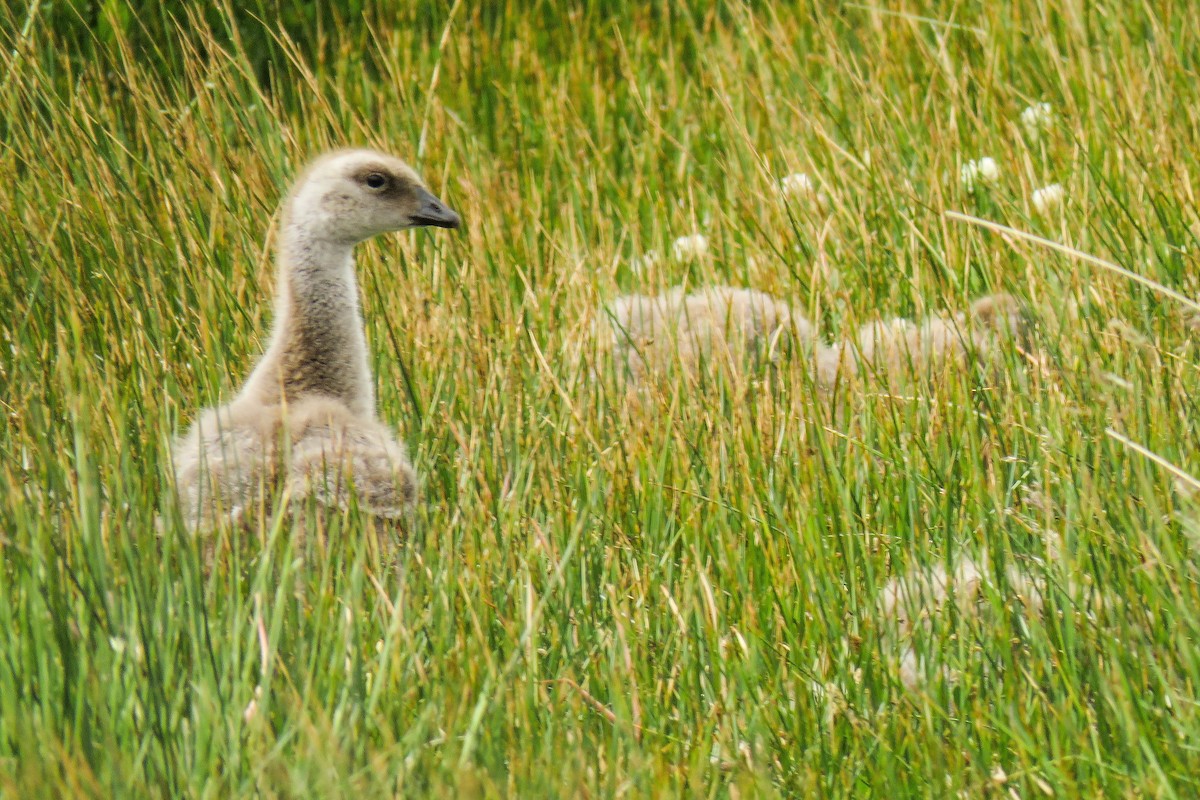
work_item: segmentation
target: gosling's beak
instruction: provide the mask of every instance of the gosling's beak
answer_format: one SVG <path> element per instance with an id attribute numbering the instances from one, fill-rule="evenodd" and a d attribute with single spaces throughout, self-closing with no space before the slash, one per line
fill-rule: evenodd
<path id="1" fill-rule="evenodd" d="M 418 190 L 418 198 L 419 206 L 418 211 L 409 217 L 414 226 L 435 226 L 445 228 L 458 228 L 461 224 L 461 219 L 458 214 L 450 209 L 434 195 L 422 188 Z"/>

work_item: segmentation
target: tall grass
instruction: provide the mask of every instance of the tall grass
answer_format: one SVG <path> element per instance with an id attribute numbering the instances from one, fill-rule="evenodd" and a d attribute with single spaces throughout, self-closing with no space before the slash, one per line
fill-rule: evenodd
<path id="1" fill-rule="evenodd" d="M 111 3 L 77 20 L 50 3 L 0 9 L 0 550 L 0 795 L 17 797 L 752 796 L 1193 796 L 1200 787 L 1198 532 L 1187 483 L 1142 452 L 1196 475 L 1196 320 L 1154 291 L 1060 254 L 945 217 L 964 210 L 1105 258 L 1193 298 L 1197 295 L 1200 6 L 1060 0 L 892 6 L 813 4 L 387 4 L 320 20 L 256 19 L 224 8 L 120 16 Z M 381 413 L 412 445 L 424 501 L 403 543 L 389 543 L 354 515 L 303 538 L 284 517 L 193 541 L 181 532 L 171 498 L 169 443 L 201 407 L 228 397 L 261 350 L 270 317 L 272 217 L 288 181 L 311 154 L 342 144 L 370 144 L 407 157 L 467 222 L 457 235 L 404 234 L 364 245 L 358 257 Z M 844 396 L 849 414 L 785 370 L 737 382 L 676 383 L 631 409 L 590 333 L 597 303 L 621 290 L 651 291 L 683 280 L 749 285 L 789 298 L 835 338 L 878 316 L 924 316 L 1005 289 L 1035 309 L 1031 341 L 995 374 L 966 374 L 937 389 Z M 997 578 L 989 615 L 938 614 L 917 637 L 927 680 L 903 686 L 876 596 L 892 577 L 987 549 Z M 697 230 L 711 237 L 710 258 L 633 270 L 632 260 Z M 1025 613 L 1003 589 L 1008 564 L 1033 573 L 1047 587 L 1044 613 Z M 961 165 L 984 155 L 998 161 L 999 182 L 968 195 L 959 180 Z M 780 177 L 806 171 L 826 195 L 824 207 L 778 192 Z M 1036 140 L 1020 128 L 1020 111 L 1038 100 L 1054 106 L 1055 125 Z M 1051 214 L 1034 213 L 1032 191 L 1058 181 L 1068 200 Z"/>

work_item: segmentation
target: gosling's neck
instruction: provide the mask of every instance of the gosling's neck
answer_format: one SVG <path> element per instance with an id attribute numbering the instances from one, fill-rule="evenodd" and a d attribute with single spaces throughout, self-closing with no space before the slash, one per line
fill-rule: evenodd
<path id="1" fill-rule="evenodd" d="M 334 242 L 314 236 L 301 225 L 289 222 L 284 225 L 279 253 L 279 275 L 276 302 L 276 318 L 268 350 L 248 381 L 241 395 L 265 404 L 294 403 L 303 397 L 318 396 L 342 400 L 354 414 L 373 417 L 375 412 L 373 389 L 355 279 L 352 243 Z"/>

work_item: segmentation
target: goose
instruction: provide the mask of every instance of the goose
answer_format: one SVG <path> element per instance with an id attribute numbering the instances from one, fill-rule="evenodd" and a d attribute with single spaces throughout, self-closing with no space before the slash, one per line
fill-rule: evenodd
<path id="1" fill-rule="evenodd" d="M 458 228 L 461 218 L 430 192 L 415 172 L 401 160 L 374 150 L 335 151 L 314 161 L 296 181 L 284 204 L 277 258 L 278 275 L 273 326 L 267 348 L 234 399 L 226 405 L 204 410 L 172 449 L 175 482 L 186 527 L 192 532 L 224 521 L 236 523 L 280 486 L 293 502 L 311 498 L 321 505 L 343 509 L 355 505 L 371 514 L 390 519 L 400 518 L 416 499 L 417 479 L 404 446 L 378 417 L 358 297 L 353 252 L 355 245 L 382 233 L 422 226 Z"/>
<path id="2" fill-rule="evenodd" d="M 969 358 L 988 365 L 998 356 L 998 348 L 1005 336 L 1020 337 L 1024 334 L 1024 313 L 1021 305 L 1012 295 L 997 293 L 977 299 L 965 314 L 960 312 L 951 316 L 931 316 L 920 324 L 901 318 L 878 321 L 861 326 L 856 337 L 821 348 L 817 355 L 816 379 L 819 386 L 828 388 L 844 377 L 873 376 L 891 387 L 898 387 L 918 378 L 937 373 L 946 367 L 964 366 Z"/>
<path id="3" fill-rule="evenodd" d="M 812 323 L 781 300 L 761 291 L 718 285 L 691 291 L 680 285 L 658 295 L 630 294 L 619 296 L 604 308 L 597 325 L 609 328 L 607 340 L 619 364 L 636 383 L 677 365 L 691 375 L 705 362 L 736 362 L 750 355 L 765 354 L 773 360 L 781 350 L 780 343 L 790 337 L 812 358 L 813 378 L 820 389 L 831 389 L 843 378 L 877 374 L 893 385 L 972 355 L 984 360 L 992 358 L 1003 333 L 1020 334 L 1023 325 L 1020 303 L 1008 294 L 987 295 L 973 303 L 968 314 L 929 318 L 919 325 L 901 318 L 864 325 L 853 338 L 827 345 L 820 340 Z"/>
<path id="4" fill-rule="evenodd" d="M 703 362 L 732 363 L 750 354 L 775 359 L 784 343 L 793 336 L 802 343 L 814 341 L 814 330 L 805 318 L 794 313 L 787 304 L 764 292 L 718 284 L 688 293 L 684 287 L 675 287 L 659 295 L 630 294 L 618 297 L 602 312 L 599 324 L 609 327 L 608 344 L 633 379 L 640 380 L 676 364 L 693 374 Z"/>

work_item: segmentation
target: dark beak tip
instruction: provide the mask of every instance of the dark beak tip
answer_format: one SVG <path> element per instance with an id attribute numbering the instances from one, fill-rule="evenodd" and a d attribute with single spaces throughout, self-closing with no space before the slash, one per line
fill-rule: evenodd
<path id="1" fill-rule="evenodd" d="M 424 226 L 433 226 L 451 229 L 458 229 L 461 225 L 461 217 L 432 195 L 428 195 L 422 208 L 413 218 L 416 224 Z"/>

